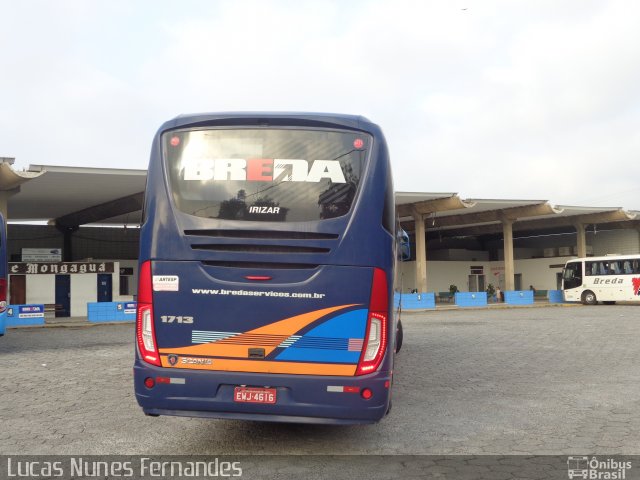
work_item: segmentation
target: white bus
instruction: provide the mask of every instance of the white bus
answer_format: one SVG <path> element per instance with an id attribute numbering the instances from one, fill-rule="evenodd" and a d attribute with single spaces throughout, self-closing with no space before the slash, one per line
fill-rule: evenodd
<path id="1" fill-rule="evenodd" d="M 607 304 L 612 304 L 618 301 L 633 302 L 640 302 L 640 255 L 608 255 L 603 257 L 592 257 L 569 260 L 566 264 L 563 273 L 563 293 L 565 301 L 582 302 L 583 304 L 594 305 L 600 302 Z"/>

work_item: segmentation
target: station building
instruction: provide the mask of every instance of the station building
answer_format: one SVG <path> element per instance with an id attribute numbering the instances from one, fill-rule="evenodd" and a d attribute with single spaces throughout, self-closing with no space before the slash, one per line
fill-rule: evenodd
<path id="1" fill-rule="evenodd" d="M 0 158 L 0 209 L 8 220 L 9 304 L 43 304 L 55 310 L 55 316 L 86 316 L 88 302 L 127 302 L 135 299 L 139 234 L 146 170 L 91 168 L 33 165 L 22 172 L 14 168 L 12 158 Z M 402 227 L 410 234 L 412 257 L 399 265 L 396 289 L 405 292 L 447 292 L 453 284 L 461 291 L 483 292 L 490 284 L 503 290 L 524 290 L 531 286 L 540 291 L 559 289 L 562 266 L 568 259 L 579 256 L 640 253 L 640 212 L 616 208 L 558 206 L 543 200 L 462 199 L 457 193 L 396 192 L 396 211 Z"/>
<path id="2" fill-rule="evenodd" d="M 482 199 L 462 200 L 456 193 L 411 193 L 397 192 L 396 197 L 396 209 L 404 229 L 410 233 L 413 244 L 411 261 L 400 264 L 402 291 L 435 292 L 449 291 L 451 285 L 455 285 L 461 291 L 484 291 L 490 283 L 504 291 L 534 289 L 544 291 L 560 289 L 563 265 L 571 258 L 612 254 L 640 254 L 640 213 L 617 208 L 563 206 L 553 205 L 545 200 L 508 200 Z"/>

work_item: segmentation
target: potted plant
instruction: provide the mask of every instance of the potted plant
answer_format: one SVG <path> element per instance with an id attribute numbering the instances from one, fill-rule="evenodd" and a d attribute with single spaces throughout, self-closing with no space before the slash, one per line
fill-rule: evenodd
<path id="1" fill-rule="evenodd" d="M 494 286 L 491 283 L 487 286 L 486 291 L 488 299 L 494 299 L 494 298 L 496 294 L 496 290 Z"/>

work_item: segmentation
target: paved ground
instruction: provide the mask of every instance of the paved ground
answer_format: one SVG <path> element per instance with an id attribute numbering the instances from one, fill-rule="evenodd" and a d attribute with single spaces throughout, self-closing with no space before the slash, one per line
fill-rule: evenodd
<path id="1" fill-rule="evenodd" d="M 129 324 L 81 327 L 10 329 L 0 341 L 0 452 L 7 454 L 228 454 L 237 455 L 270 454 L 526 454 L 566 455 L 575 454 L 640 454 L 640 306 L 579 306 L 440 311 L 404 315 L 405 344 L 397 362 L 393 412 L 378 425 L 345 427 L 311 426 L 144 416 L 135 401 L 132 386 L 133 325 Z"/>

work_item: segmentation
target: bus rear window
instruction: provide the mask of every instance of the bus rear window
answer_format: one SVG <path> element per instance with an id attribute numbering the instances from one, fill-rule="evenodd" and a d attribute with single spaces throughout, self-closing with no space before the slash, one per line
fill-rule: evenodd
<path id="1" fill-rule="evenodd" d="M 354 200 L 372 139 L 364 133 L 320 130 L 278 129 L 211 129 L 173 131 L 163 134 L 163 151 L 174 201 L 180 211 L 200 217 L 233 220 L 290 222 L 320 220 L 342 216 L 348 213 Z"/>

